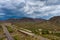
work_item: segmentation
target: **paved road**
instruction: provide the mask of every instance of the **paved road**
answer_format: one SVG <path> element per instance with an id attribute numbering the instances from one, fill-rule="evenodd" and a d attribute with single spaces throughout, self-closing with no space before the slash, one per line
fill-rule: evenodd
<path id="1" fill-rule="evenodd" d="M 7 29 L 5 25 L 2 25 L 3 30 L 7 38 L 7 40 L 14 40 Z"/>
<path id="2" fill-rule="evenodd" d="M 16 31 L 20 31 L 21 33 L 29 35 L 39 39 L 40 40 L 50 40 L 50 39 L 42 37 L 43 36 L 38 36 L 33 33 L 27 32 L 23 30 L 18 30 L 20 29 L 14 28 L 17 26 L 13 25 L 14 26 L 10 25 L 11 28 L 13 29 L 13 27 Z M 26 28 L 25 30 L 27 30 Z"/>
<path id="3" fill-rule="evenodd" d="M 23 33 L 34 37 L 39 39 L 40 40 L 50 40 L 47 38 L 45 38 L 41 36 L 35 35 L 34 33 L 30 33 L 23 30 L 18 30 Z"/>

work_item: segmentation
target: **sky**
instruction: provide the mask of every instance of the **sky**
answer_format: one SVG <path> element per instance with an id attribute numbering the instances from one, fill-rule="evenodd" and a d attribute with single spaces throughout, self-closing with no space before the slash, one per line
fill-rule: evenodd
<path id="1" fill-rule="evenodd" d="M 49 19 L 54 16 L 60 16 L 60 0 L 0 0 L 0 20 L 5 20 L 11 18 L 20 18 L 25 17 L 34 18 L 38 18 Z"/>

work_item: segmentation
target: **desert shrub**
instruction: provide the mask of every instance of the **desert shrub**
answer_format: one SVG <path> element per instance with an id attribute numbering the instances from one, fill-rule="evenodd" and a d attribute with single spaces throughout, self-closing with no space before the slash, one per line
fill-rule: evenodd
<path id="1" fill-rule="evenodd" d="M 60 37 L 60 33 L 57 33 L 53 34 Z"/>
<path id="2" fill-rule="evenodd" d="M 18 35 L 16 35 L 12 38 L 14 38 L 14 40 L 20 40 L 20 39 Z"/>
<path id="3" fill-rule="evenodd" d="M 18 40 L 18 37 L 16 36 L 13 37 L 15 38 L 13 39 Z"/>
<path id="4" fill-rule="evenodd" d="M 12 28 L 8 26 L 7 27 L 8 31 L 11 33 L 13 33 L 14 32 Z"/>
<path id="5" fill-rule="evenodd" d="M 49 31 L 47 30 L 42 30 L 42 34 L 49 34 Z"/>
<path id="6" fill-rule="evenodd" d="M 4 40 L 3 36 L 1 39 L 0 37 L 0 40 Z"/>
<path id="7" fill-rule="evenodd" d="M 32 31 L 32 32 L 38 35 L 40 34 L 39 31 L 40 30 L 35 29 L 33 30 Z"/>

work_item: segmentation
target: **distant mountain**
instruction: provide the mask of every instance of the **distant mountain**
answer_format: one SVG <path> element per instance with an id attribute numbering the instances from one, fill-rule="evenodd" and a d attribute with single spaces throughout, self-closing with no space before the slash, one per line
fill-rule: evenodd
<path id="1" fill-rule="evenodd" d="M 48 21 L 52 23 L 60 23 L 60 16 L 55 16 L 53 17 L 48 20 L 47 20 L 40 18 L 34 18 L 36 19 L 32 18 L 24 17 L 19 19 L 13 18 L 11 18 L 7 20 L 4 20 L 7 22 L 29 22 L 27 21 L 36 22 L 40 22 L 44 21 L 42 22 L 46 21 L 44 22 Z M 0 22 L 2 22 L 1 20 Z M 4 22 L 5 21 L 3 21 L 3 22 Z"/>
<path id="2" fill-rule="evenodd" d="M 34 18 L 36 19 L 24 17 L 20 19 L 16 19 L 14 18 L 6 20 L 6 21 L 11 22 L 38 22 L 47 21 L 45 19 L 39 18 Z"/>
<path id="3" fill-rule="evenodd" d="M 7 20 L 9 20 L 3 21 L 3 24 L 4 22 L 11 22 L 12 24 L 17 24 L 18 23 L 19 25 L 18 26 L 20 25 L 21 27 L 25 27 L 25 26 L 23 26 L 25 24 L 27 28 L 27 25 L 29 25 L 29 29 L 31 26 L 32 25 L 33 27 L 39 27 L 44 29 L 49 29 L 49 30 L 57 30 L 60 31 L 60 16 L 55 16 L 51 18 L 49 20 L 46 20 L 41 18 L 35 18 L 34 20 L 33 18 L 27 18 L 27 17 L 24 17 L 19 19 L 13 18 Z M 31 22 L 33 23 L 31 24 Z M 26 23 L 26 24 L 25 23 Z M 20 24 L 21 24 L 21 25 Z M 29 24 L 30 24 L 30 25 Z"/>

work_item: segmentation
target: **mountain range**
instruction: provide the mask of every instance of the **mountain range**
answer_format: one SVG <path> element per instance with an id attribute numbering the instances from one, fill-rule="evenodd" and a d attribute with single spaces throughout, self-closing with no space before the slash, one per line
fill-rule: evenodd
<path id="1" fill-rule="evenodd" d="M 40 28 L 49 29 L 49 30 L 57 30 L 57 31 L 60 31 L 60 16 L 55 16 L 49 19 L 49 20 L 46 20 L 41 18 L 36 18 L 36 19 L 33 19 L 33 18 L 27 18 L 27 17 L 24 17 L 20 19 L 8 19 L 9 20 L 3 21 L 3 22 L 11 22 L 12 24 L 19 24 L 20 26 L 23 26 L 25 23 L 26 25 L 28 24 L 28 25 L 30 25 L 30 28 L 32 24 L 33 24 L 33 26 L 36 26 L 37 28 L 40 27 Z M 31 23 L 33 23 L 31 24 Z M 34 25 L 34 24 L 36 24 Z M 21 25 L 20 25 L 21 24 Z M 38 26 L 38 27 L 37 26 Z"/>
<path id="2" fill-rule="evenodd" d="M 3 21 L 10 22 L 29 22 L 27 21 L 34 22 L 39 22 L 48 21 L 54 23 L 58 23 L 59 25 L 60 21 L 60 16 L 55 16 L 53 17 L 48 20 L 40 18 L 34 18 L 36 19 L 25 17 L 19 19 L 13 18 L 11 18 L 7 20 L 2 20 L 4 21 L 0 20 L 0 22 L 5 22 Z"/>

